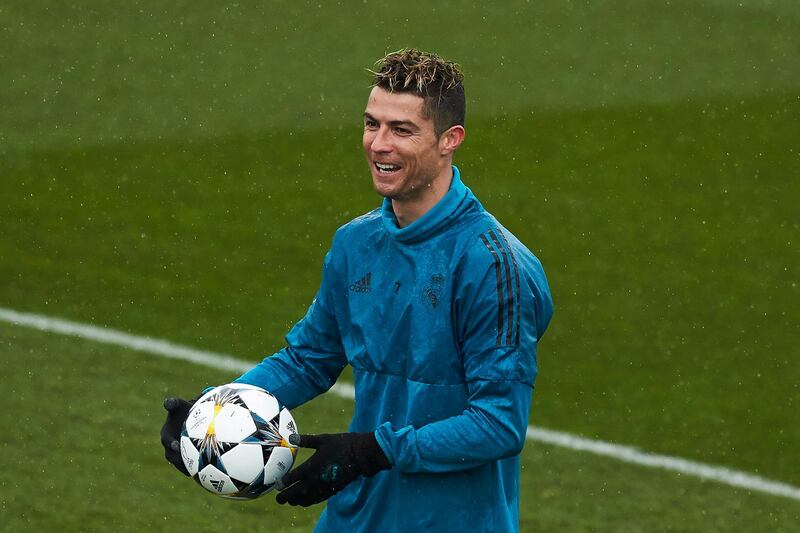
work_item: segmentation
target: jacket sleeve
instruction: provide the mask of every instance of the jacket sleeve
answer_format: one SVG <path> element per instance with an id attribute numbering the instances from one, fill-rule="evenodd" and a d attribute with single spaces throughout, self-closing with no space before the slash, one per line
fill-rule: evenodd
<path id="1" fill-rule="evenodd" d="M 305 316 L 293 327 L 286 337 L 286 346 L 278 352 L 270 356 L 234 381 L 259 386 L 273 394 L 284 405 L 290 409 L 299 406 L 330 389 L 347 363 L 333 306 L 336 287 L 338 281 L 334 259 L 335 245 L 325 257 L 321 285 Z"/>
<path id="2" fill-rule="evenodd" d="M 411 426 L 395 429 L 387 422 L 376 429 L 376 437 L 389 460 L 403 472 L 443 472 L 464 470 L 519 453 L 525 442 L 534 382 L 537 373 L 536 346 L 552 315 L 552 300 L 540 263 L 531 253 L 513 255 L 507 242 L 496 234 L 497 242 L 489 241 L 484 253 L 491 247 L 495 253 L 474 258 L 461 275 L 467 279 L 460 288 L 453 305 L 468 394 L 464 411 L 456 416 L 418 427 Z"/>

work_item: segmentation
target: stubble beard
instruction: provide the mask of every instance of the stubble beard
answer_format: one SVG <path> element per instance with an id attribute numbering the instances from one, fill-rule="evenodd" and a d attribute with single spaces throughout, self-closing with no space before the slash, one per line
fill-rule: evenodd
<path id="1" fill-rule="evenodd" d="M 373 187 L 376 193 L 383 197 L 396 202 L 407 203 L 423 198 L 427 192 L 431 191 L 436 176 L 431 177 L 425 177 L 415 180 L 416 182 L 411 184 L 409 188 L 393 194 L 393 193 L 386 194 L 381 191 L 378 184 L 373 179 Z"/>

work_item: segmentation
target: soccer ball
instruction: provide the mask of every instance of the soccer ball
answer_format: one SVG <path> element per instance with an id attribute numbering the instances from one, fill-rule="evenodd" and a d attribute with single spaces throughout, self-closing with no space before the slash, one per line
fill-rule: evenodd
<path id="1" fill-rule="evenodd" d="M 222 497 L 237 499 L 254 499 L 271 491 L 276 482 L 290 470 L 298 449 L 288 443 L 288 437 L 298 430 L 288 409 L 282 407 L 274 396 L 259 387 L 237 383 L 232 383 L 212 389 L 199 398 L 192 407 L 182 428 L 180 444 L 182 459 L 190 476 L 206 490 Z"/>

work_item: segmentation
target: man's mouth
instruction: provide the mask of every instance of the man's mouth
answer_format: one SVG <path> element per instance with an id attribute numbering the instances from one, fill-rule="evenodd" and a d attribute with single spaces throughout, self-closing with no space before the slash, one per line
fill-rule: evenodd
<path id="1" fill-rule="evenodd" d="M 392 164 L 387 164 L 375 162 L 375 167 L 380 174 L 390 174 L 398 171 L 402 168 L 400 166 Z"/>

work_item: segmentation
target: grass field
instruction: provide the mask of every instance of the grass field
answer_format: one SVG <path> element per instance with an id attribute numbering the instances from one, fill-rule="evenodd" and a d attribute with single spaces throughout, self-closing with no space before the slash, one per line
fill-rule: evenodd
<path id="1" fill-rule="evenodd" d="M 68 7 L 0 1 L 0 307 L 68 318 L 257 360 L 279 348 L 286 330 L 301 316 L 317 288 L 322 258 L 337 226 L 377 205 L 360 150 L 360 120 L 369 80 L 362 70 L 386 51 L 413 44 L 456 58 L 468 74 L 468 138 L 457 158 L 465 180 L 488 208 L 544 261 L 557 311 L 540 350 L 540 371 L 531 424 L 756 474 L 800 486 L 800 391 L 798 253 L 800 186 L 800 7 L 790 1 L 696 2 L 513 2 L 499 6 L 411 3 L 398 7 L 301 5 L 261 6 L 140 2 L 121 6 L 97 2 Z M 0 363 L 3 367 L 1 530 L 249 530 L 275 523 L 279 530 L 308 531 L 320 509 L 283 509 L 269 499 L 247 504 L 216 501 L 173 473 L 163 461 L 158 436 L 164 394 L 189 395 L 235 376 L 211 369 L 0 323 Z M 800 502 L 529 442 L 523 453 L 522 526 L 524 531 L 793 531 L 800 528 Z M 303 431 L 345 431 L 352 408 L 347 400 L 327 396 L 294 413 Z"/>

